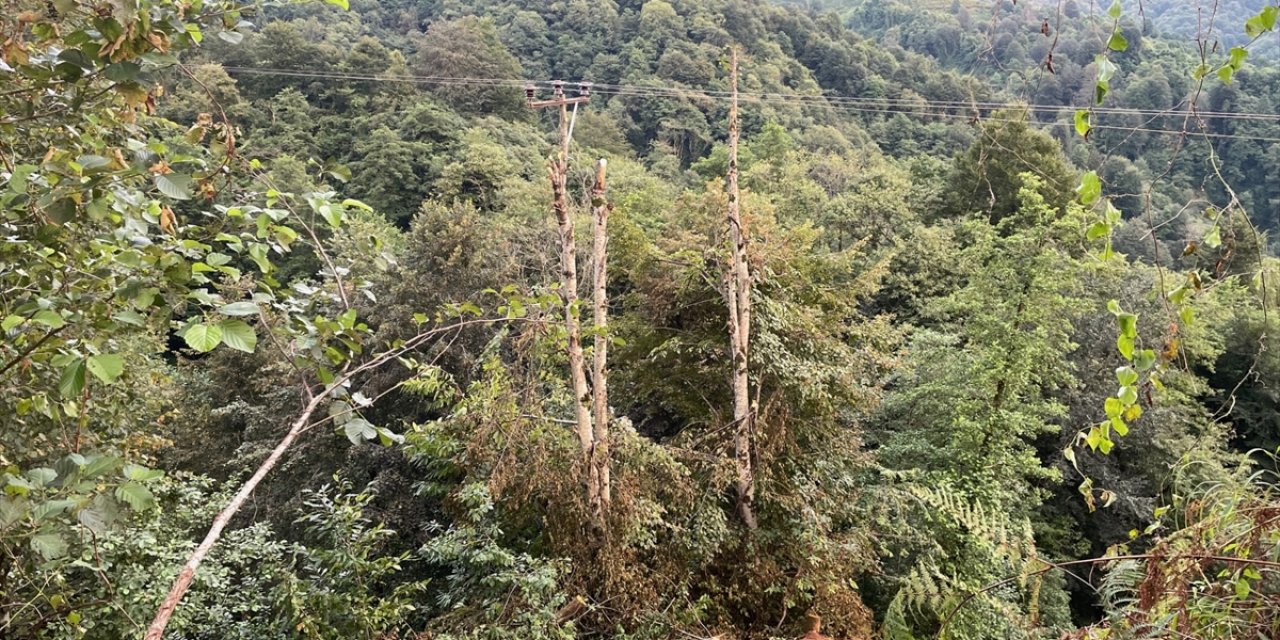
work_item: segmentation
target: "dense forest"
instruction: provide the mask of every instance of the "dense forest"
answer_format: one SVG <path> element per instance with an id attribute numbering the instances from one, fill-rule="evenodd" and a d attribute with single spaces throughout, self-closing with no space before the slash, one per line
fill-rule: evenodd
<path id="1" fill-rule="evenodd" d="M 1280 6 L 1273 0 L 926 0 L 4 0 L 0 36 L 0 639 L 344 639 L 1091 639 L 1280 637 L 1280 294 Z"/>

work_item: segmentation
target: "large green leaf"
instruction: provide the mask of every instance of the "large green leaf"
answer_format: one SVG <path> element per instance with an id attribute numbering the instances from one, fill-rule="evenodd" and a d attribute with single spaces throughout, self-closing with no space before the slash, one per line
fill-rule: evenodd
<path id="1" fill-rule="evenodd" d="M 60 314 L 52 310 L 44 309 L 37 312 L 31 317 L 31 321 L 42 324 L 51 328 L 60 328 L 65 326 L 65 321 Z"/>
<path id="2" fill-rule="evenodd" d="M 15 167 L 8 184 L 9 189 L 15 193 L 25 193 L 27 189 L 28 179 L 31 173 L 35 172 L 38 168 L 36 165 L 26 164 Z"/>
<path id="3" fill-rule="evenodd" d="M 192 181 L 190 177 L 180 174 L 169 173 L 171 174 L 160 174 L 155 176 L 154 181 L 158 189 L 165 195 L 176 200 L 189 200 L 192 196 Z"/>
<path id="4" fill-rule="evenodd" d="M 77 504 L 76 500 L 62 499 L 57 500 L 49 500 L 38 504 L 32 513 L 33 519 L 38 522 L 45 519 L 64 513 L 74 508 Z"/>
<path id="5" fill-rule="evenodd" d="M 343 427 L 344 432 L 347 438 L 354 444 L 361 444 L 378 436 L 378 431 L 373 425 L 362 418 L 356 417 L 346 422 Z"/>
<path id="6" fill-rule="evenodd" d="M 88 371 L 103 382 L 109 384 L 114 382 L 122 375 L 124 366 L 122 357 L 117 354 L 102 354 L 91 356 L 87 359 L 86 363 Z"/>
<path id="7" fill-rule="evenodd" d="M 1077 190 L 1080 202 L 1085 205 L 1090 205 L 1097 201 L 1101 195 L 1102 189 L 1100 179 L 1095 171 L 1090 171 L 1083 175 L 1081 182 Z"/>
<path id="8" fill-rule="evenodd" d="M 140 465 L 132 464 L 127 464 L 122 470 L 122 475 L 129 480 L 141 482 L 147 482 L 164 477 L 164 470 L 152 469 Z"/>
<path id="9" fill-rule="evenodd" d="M 38 534 L 32 537 L 30 544 L 31 548 L 47 561 L 55 560 L 62 557 L 66 554 L 68 546 L 66 541 L 59 534 L 50 532 Z"/>
<path id="10" fill-rule="evenodd" d="M 257 304 L 251 301 L 241 301 L 225 305 L 219 308 L 219 313 L 230 316 L 249 316 L 258 314 L 259 308 Z"/>
<path id="11" fill-rule="evenodd" d="M 205 353 L 212 351 L 221 342 L 223 335 L 223 330 L 220 325 L 202 324 L 193 324 L 183 335 L 184 340 L 189 347 L 198 352 Z"/>
<path id="12" fill-rule="evenodd" d="M 1127 50 L 1129 44 L 1126 38 L 1118 31 L 1111 34 L 1108 44 L 1108 46 L 1111 50 L 1121 52 Z"/>
<path id="13" fill-rule="evenodd" d="M 147 509 L 154 504 L 154 496 L 148 488 L 139 482 L 135 481 L 129 481 L 122 484 L 116 489 L 115 494 L 116 498 L 127 504 L 132 508 L 139 511 Z"/>
<path id="14" fill-rule="evenodd" d="M 221 338 L 222 343 L 233 349 L 245 352 L 252 353 L 256 347 L 257 339 L 255 330 L 242 320 L 229 320 L 222 321 L 219 325 L 222 333 Z"/>
<path id="15" fill-rule="evenodd" d="M 1092 128 L 1091 123 L 1091 111 L 1084 109 L 1076 110 L 1074 121 L 1076 133 L 1081 136 L 1087 138 L 1090 133 Z"/>
<path id="16" fill-rule="evenodd" d="M 86 370 L 85 361 L 81 359 L 75 359 L 64 368 L 60 378 L 58 387 L 60 392 L 64 397 L 71 398 L 78 397 L 84 389 L 85 385 L 85 372 Z"/>

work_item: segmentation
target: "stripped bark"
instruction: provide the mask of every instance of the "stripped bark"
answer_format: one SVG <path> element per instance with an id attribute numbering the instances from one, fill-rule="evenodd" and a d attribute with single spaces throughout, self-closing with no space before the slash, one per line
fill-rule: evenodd
<path id="1" fill-rule="evenodd" d="M 556 218 L 561 246 L 561 293 L 563 297 L 565 328 L 567 336 L 567 352 L 575 412 L 575 431 L 579 440 L 584 466 L 584 488 L 588 505 L 600 504 L 600 486 L 591 462 L 594 445 L 591 409 L 591 394 L 587 382 L 578 308 L 579 304 L 577 266 L 577 252 L 573 220 L 570 209 L 567 187 L 569 132 L 568 114 L 565 105 L 560 106 L 560 147 L 558 156 L 550 162 L 549 173 L 553 194 L 552 208 Z M 601 525 L 601 521 L 595 520 L 593 507 L 593 526 Z"/>
<path id="2" fill-rule="evenodd" d="M 596 176 L 591 195 L 593 219 L 593 311 L 594 331 L 592 383 L 593 401 L 593 444 L 589 462 L 593 481 L 598 484 L 598 501 L 592 504 L 593 514 L 599 522 L 603 522 L 611 500 L 611 473 L 609 435 L 609 416 L 607 382 L 607 354 L 609 341 L 607 315 L 607 223 L 612 208 L 606 198 L 606 159 L 599 159 Z"/>
<path id="3" fill-rule="evenodd" d="M 749 358 L 751 306 L 751 278 L 747 255 L 747 235 L 740 212 L 740 197 L 738 181 L 738 58 L 736 47 L 731 56 L 731 101 L 729 115 L 729 153 L 727 177 L 728 212 L 726 221 L 731 242 L 730 268 L 725 277 L 725 296 L 729 312 L 729 331 L 733 362 L 733 411 L 735 431 L 734 446 L 736 470 L 737 512 L 743 523 L 749 530 L 757 527 L 754 505 L 755 495 L 755 482 L 753 466 L 753 443 L 754 417 L 751 409 L 748 370 Z"/>

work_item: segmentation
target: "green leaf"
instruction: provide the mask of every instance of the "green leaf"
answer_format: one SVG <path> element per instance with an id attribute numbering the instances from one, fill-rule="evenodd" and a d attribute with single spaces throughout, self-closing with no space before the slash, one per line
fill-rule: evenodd
<path id="1" fill-rule="evenodd" d="M 112 319 L 121 323 L 140 327 L 145 325 L 145 318 L 140 314 L 132 310 L 125 310 L 113 315 Z"/>
<path id="2" fill-rule="evenodd" d="M 248 324 L 241 320 L 224 320 L 219 325 L 221 332 L 221 342 L 231 348 L 240 351 L 251 353 L 255 350 L 257 341 L 256 333 Z"/>
<path id="3" fill-rule="evenodd" d="M 1154 365 L 1156 357 L 1154 350 L 1148 349 L 1144 349 L 1138 353 L 1135 363 L 1135 367 L 1140 371 L 1146 371 L 1152 368 Z"/>
<path id="4" fill-rule="evenodd" d="M 1264 33 L 1273 29 L 1275 25 L 1274 11 L 1270 13 L 1271 17 L 1270 23 L 1268 23 L 1267 16 L 1268 12 L 1265 8 L 1261 13 L 1248 19 L 1245 24 L 1245 31 L 1248 36 L 1252 38 L 1256 38 Z M 1274 9 L 1274 7 L 1267 7 L 1267 9 Z"/>
<path id="5" fill-rule="evenodd" d="M 9 190 L 15 193 L 21 194 L 26 192 L 29 176 L 39 168 L 34 165 L 26 164 L 15 167 L 9 181 L 8 186 Z"/>
<path id="6" fill-rule="evenodd" d="M 55 329 L 65 326 L 65 322 L 61 315 L 52 310 L 45 309 L 37 312 L 31 318 L 32 321 L 46 326 Z"/>
<path id="7" fill-rule="evenodd" d="M 1089 205 L 1095 202 L 1100 198 L 1102 190 L 1101 183 L 1096 171 L 1089 171 L 1082 176 L 1081 183 L 1076 190 L 1081 203 L 1085 205 Z"/>
<path id="8" fill-rule="evenodd" d="M 1108 42 L 1108 48 L 1114 51 L 1122 52 L 1127 50 L 1129 44 L 1126 38 L 1122 35 L 1120 31 L 1115 31 L 1112 34 Z"/>
<path id="9" fill-rule="evenodd" d="M 97 535 L 105 534 L 112 516 L 99 506 L 96 505 L 79 510 L 76 515 L 77 522 L 84 526 Z"/>
<path id="10" fill-rule="evenodd" d="M 1104 438 L 1101 430 L 1097 426 L 1091 427 L 1085 439 L 1086 444 L 1093 450 L 1097 450 Z"/>
<path id="11" fill-rule="evenodd" d="M 47 212 L 48 216 L 55 222 L 59 224 L 64 224 L 69 222 L 75 218 L 78 209 L 75 201 L 69 198 L 63 198 L 58 200 L 48 207 Z"/>
<path id="12" fill-rule="evenodd" d="M 1280 16 L 1280 7 L 1273 5 L 1264 8 L 1259 15 L 1260 23 L 1263 28 L 1268 31 L 1272 30 L 1276 27 L 1278 19 Z"/>
<path id="13" fill-rule="evenodd" d="M 121 471 L 122 475 L 128 480 L 142 482 L 147 482 L 161 478 L 165 475 L 164 470 L 152 469 L 140 465 L 132 464 L 128 464 L 123 467 Z"/>
<path id="14" fill-rule="evenodd" d="M 361 444 L 378 436 L 378 430 L 370 423 L 359 417 L 355 417 L 346 422 L 343 426 L 343 430 L 346 436 L 353 444 L 357 445 Z"/>
<path id="15" fill-rule="evenodd" d="M 326 174 L 344 183 L 350 181 L 352 177 L 352 171 L 346 166 L 341 164 L 331 163 L 326 163 L 324 170 Z"/>
<path id="16" fill-rule="evenodd" d="M 1120 399 L 1113 397 L 1108 397 L 1105 402 L 1105 409 L 1106 415 L 1110 418 L 1114 418 L 1121 415 L 1124 409 L 1124 406 Z"/>
<path id="17" fill-rule="evenodd" d="M 103 382 L 109 384 L 114 382 L 122 375 L 124 366 L 123 360 L 121 356 L 117 354 L 101 354 L 88 357 L 86 363 L 88 371 Z"/>
<path id="18" fill-rule="evenodd" d="M 221 342 L 223 330 L 220 326 L 207 324 L 194 324 L 186 330 L 183 336 L 185 342 L 192 349 L 201 353 L 206 353 L 212 350 Z"/>
<path id="19" fill-rule="evenodd" d="M 1249 51 L 1242 47 L 1238 46 L 1232 48 L 1229 53 L 1229 60 L 1227 64 L 1236 70 L 1239 70 L 1249 55 Z"/>
<path id="20" fill-rule="evenodd" d="M 1116 72 L 1119 71 L 1119 67 L 1107 57 L 1099 55 L 1096 59 L 1096 63 L 1098 67 L 1098 82 L 1104 84 L 1109 90 L 1109 80 L 1113 78 Z"/>
<path id="21" fill-rule="evenodd" d="M 1091 225 L 1087 231 L 1086 235 L 1089 240 L 1096 240 L 1108 236 L 1112 228 L 1106 222 L 1098 221 Z"/>
<path id="22" fill-rule="evenodd" d="M 1112 4 L 1108 10 L 1108 15 L 1112 18 L 1117 20 L 1121 17 L 1123 9 L 1120 0 L 1114 0 Z"/>
<path id="23" fill-rule="evenodd" d="M 103 72 L 104 76 L 111 81 L 120 83 L 132 81 L 137 78 L 141 70 L 141 66 L 136 62 L 126 60 L 109 65 Z"/>
<path id="24" fill-rule="evenodd" d="M 57 477 L 57 472 L 53 469 L 45 467 L 30 469 L 26 475 L 35 488 L 47 486 L 55 481 Z"/>
<path id="25" fill-rule="evenodd" d="M 1132 359 L 1135 345 L 1133 337 L 1121 334 L 1117 339 L 1117 348 L 1121 355 L 1127 359 Z"/>
<path id="26" fill-rule="evenodd" d="M 325 203 L 317 207 L 317 210 L 330 226 L 336 228 L 341 226 L 343 219 L 343 209 L 330 203 Z"/>
<path id="27" fill-rule="evenodd" d="M 251 301 L 239 301 L 241 302 L 230 303 L 219 308 L 219 313 L 229 316 L 250 316 L 259 314 L 259 308 L 257 304 Z"/>
<path id="28" fill-rule="evenodd" d="M 122 484 L 115 490 L 114 494 L 117 499 L 127 504 L 136 511 L 141 511 L 146 509 L 153 505 L 155 501 L 154 495 L 148 488 L 139 482 L 135 481 L 129 481 Z"/>
<path id="29" fill-rule="evenodd" d="M 1220 80 L 1225 84 L 1229 84 L 1233 81 L 1234 69 L 1230 66 L 1223 66 L 1218 70 L 1217 74 Z"/>
<path id="30" fill-rule="evenodd" d="M 262 273 L 267 274 L 271 273 L 273 266 L 268 258 L 267 252 L 269 248 L 268 245 L 261 243 L 254 243 L 249 245 L 248 252 L 251 258 L 259 268 Z"/>
<path id="31" fill-rule="evenodd" d="M 1135 338 L 1137 334 L 1136 327 L 1137 315 L 1129 313 L 1121 313 L 1116 316 L 1121 334 L 1131 338 Z"/>
<path id="32" fill-rule="evenodd" d="M 348 0 L 325 0 L 326 3 L 342 8 L 344 10 L 349 10 L 349 5 Z"/>
<path id="33" fill-rule="evenodd" d="M 1136 404 L 1138 397 L 1136 387 L 1130 386 L 1122 386 L 1117 393 L 1118 398 L 1126 407 Z"/>
<path id="34" fill-rule="evenodd" d="M 1123 366 L 1116 369 L 1115 374 L 1120 385 L 1125 386 L 1133 385 L 1139 380 L 1139 374 L 1132 368 L 1127 366 Z"/>
<path id="35" fill-rule="evenodd" d="M 1104 215 L 1105 219 L 1108 224 L 1115 225 L 1120 224 L 1122 219 L 1122 213 L 1119 209 L 1115 207 L 1113 202 L 1109 199 L 1105 201 Z"/>
<path id="36" fill-rule="evenodd" d="M 31 548 L 39 554 L 44 560 L 49 561 L 55 560 L 62 557 L 66 554 L 68 546 L 65 540 L 57 533 L 48 532 L 38 534 L 32 537 L 30 544 Z"/>
<path id="37" fill-rule="evenodd" d="M 1091 124 L 1091 111 L 1084 109 L 1075 111 L 1075 129 L 1078 135 L 1087 138 L 1092 129 Z"/>
<path id="38" fill-rule="evenodd" d="M 35 522 L 65 513 L 73 508 L 78 504 L 75 500 L 62 499 L 60 500 L 49 500 L 38 504 L 31 514 Z"/>
<path id="39" fill-rule="evenodd" d="M 158 189 L 165 195 L 176 200 L 189 200 L 192 196 L 192 181 L 190 177 L 182 174 L 169 173 L 155 176 L 154 181 Z"/>
<path id="40" fill-rule="evenodd" d="M 1216 248 L 1220 247 L 1222 243 L 1220 229 L 1216 224 L 1205 236 L 1203 242 L 1205 245 L 1211 248 Z"/>
<path id="41" fill-rule="evenodd" d="M 88 461 L 81 470 L 84 477 L 89 478 L 95 478 L 113 470 L 119 466 L 120 460 L 112 456 L 106 456 L 97 455 L 90 456 Z"/>
<path id="42" fill-rule="evenodd" d="M 58 387 L 63 397 L 70 398 L 78 397 L 83 391 L 85 384 L 85 374 L 86 368 L 84 359 L 75 359 L 65 367 L 61 375 Z"/>
<path id="43" fill-rule="evenodd" d="M 1129 432 L 1129 426 L 1121 417 L 1117 416 L 1112 418 L 1110 422 L 1111 426 L 1119 436 L 1127 436 Z"/>
<path id="44" fill-rule="evenodd" d="M 387 447 L 391 446 L 394 444 L 403 444 L 405 440 L 404 436 L 400 434 L 397 434 L 387 429 L 378 426 L 377 431 L 378 437 L 382 446 Z"/>

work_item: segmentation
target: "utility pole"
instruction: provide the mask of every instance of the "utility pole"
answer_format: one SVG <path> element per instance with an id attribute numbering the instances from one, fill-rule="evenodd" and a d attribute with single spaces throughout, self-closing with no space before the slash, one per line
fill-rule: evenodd
<path id="1" fill-rule="evenodd" d="M 595 261 L 594 304 L 595 334 L 593 372 L 594 391 L 588 386 L 578 310 L 579 305 L 576 240 L 567 191 L 568 158 L 574 120 L 578 105 L 590 103 L 590 86 L 580 84 L 578 97 L 565 96 L 563 81 L 555 81 L 553 85 L 553 99 L 535 100 L 535 87 L 526 87 L 526 103 L 532 109 L 559 108 L 559 152 L 549 163 L 549 176 L 553 192 L 552 208 L 557 222 L 561 247 L 561 279 L 571 383 L 575 401 L 575 431 L 579 439 L 584 467 L 583 482 L 593 528 L 602 532 L 606 526 L 605 514 L 611 497 L 605 371 L 607 352 L 603 334 L 605 330 L 604 265 L 607 239 L 603 235 L 606 229 L 608 209 L 604 196 L 605 161 L 600 161 L 592 196 L 592 204 L 595 215 L 593 252 Z"/>
<path id="2" fill-rule="evenodd" d="M 736 47 L 732 50 L 730 71 L 731 95 L 728 129 L 729 154 L 726 186 L 728 202 L 727 225 L 731 242 L 730 269 L 724 276 L 725 297 L 729 312 L 729 330 L 733 364 L 733 411 L 735 431 L 734 447 L 736 470 L 737 512 L 747 529 L 755 529 L 757 525 L 754 507 L 755 483 L 753 464 L 753 447 L 754 415 L 750 401 L 748 372 L 750 337 L 751 297 L 752 285 L 747 253 L 747 236 L 740 212 L 740 196 L 738 182 L 738 53 Z"/>

